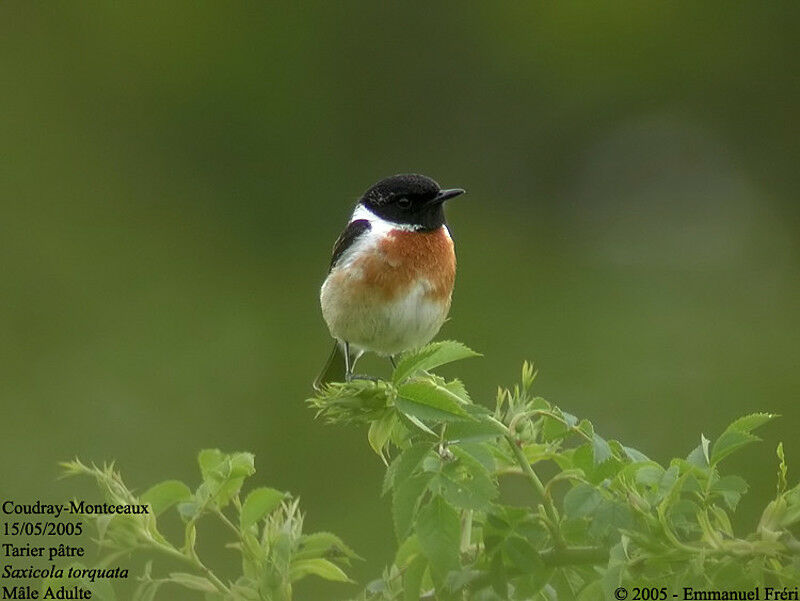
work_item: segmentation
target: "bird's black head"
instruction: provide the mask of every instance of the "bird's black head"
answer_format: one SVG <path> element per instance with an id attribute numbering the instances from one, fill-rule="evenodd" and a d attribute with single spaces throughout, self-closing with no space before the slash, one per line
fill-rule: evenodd
<path id="1" fill-rule="evenodd" d="M 380 218 L 395 223 L 414 226 L 420 230 L 429 231 L 435 230 L 445 224 L 443 202 L 465 192 L 461 189 L 450 189 L 442 190 L 435 181 L 425 176 L 416 174 L 402 174 L 386 178 L 373 185 L 363 195 L 359 202 Z"/>

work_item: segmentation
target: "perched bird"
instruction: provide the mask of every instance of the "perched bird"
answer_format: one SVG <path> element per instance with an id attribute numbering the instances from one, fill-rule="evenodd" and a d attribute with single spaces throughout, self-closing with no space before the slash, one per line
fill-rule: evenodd
<path id="1" fill-rule="evenodd" d="M 322 313 L 335 343 L 330 359 L 315 383 L 315 389 L 327 382 L 354 379 L 354 363 L 366 351 L 393 359 L 398 353 L 423 346 L 435 336 L 446 319 L 450 307 L 456 267 L 454 245 L 445 222 L 444 202 L 465 192 L 461 189 L 443 189 L 432 179 L 418 174 L 402 174 L 383 179 L 368 189 L 359 200 L 347 226 L 334 245 L 329 271 L 321 289 L 320 298 Z"/>

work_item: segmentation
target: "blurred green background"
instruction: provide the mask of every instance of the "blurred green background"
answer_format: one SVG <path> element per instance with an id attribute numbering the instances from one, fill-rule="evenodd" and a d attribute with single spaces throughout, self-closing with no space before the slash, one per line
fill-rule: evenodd
<path id="1" fill-rule="evenodd" d="M 73 482 L 55 482 L 59 459 L 117 460 L 130 485 L 140 489 L 170 476 L 196 481 L 195 454 L 205 446 L 256 453 L 257 481 L 301 495 L 309 528 L 336 531 L 367 559 L 353 570 L 362 582 L 379 573 L 394 549 L 388 501 L 379 497 L 382 468 L 361 431 L 322 425 L 303 403 L 330 347 L 317 299 L 332 245 L 359 194 L 381 176 L 418 171 L 469 193 L 448 207 L 460 265 L 453 310 L 440 336 L 462 340 L 486 356 L 448 369 L 464 378 L 475 397 L 491 403 L 497 385 L 514 384 L 523 358 L 538 363 L 540 394 L 594 423 L 597 429 L 662 461 L 696 447 L 701 432 L 716 436 L 735 416 L 759 409 L 783 414 L 764 434 L 769 439 L 732 464 L 754 487 L 742 504 L 741 528 L 751 528 L 774 489 L 774 446 L 784 438 L 795 482 L 799 473 L 800 314 L 800 59 L 797 3 L 659 2 L 623 1 L 611 3 L 220 3 L 3 2 L 0 6 L 0 250 L 0 488 L 6 497 L 53 499 L 92 489 Z M 356 587 L 309 585 L 305 594 L 345 597 Z"/>

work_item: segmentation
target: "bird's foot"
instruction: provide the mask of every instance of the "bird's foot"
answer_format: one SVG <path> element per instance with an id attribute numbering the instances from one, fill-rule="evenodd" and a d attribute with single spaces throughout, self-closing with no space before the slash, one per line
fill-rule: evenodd
<path id="1" fill-rule="evenodd" d="M 347 382 L 350 382 L 354 380 L 364 380 L 373 382 L 377 383 L 380 379 L 376 377 L 368 375 L 362 374 L 347 374 L 346 379 Z"/>

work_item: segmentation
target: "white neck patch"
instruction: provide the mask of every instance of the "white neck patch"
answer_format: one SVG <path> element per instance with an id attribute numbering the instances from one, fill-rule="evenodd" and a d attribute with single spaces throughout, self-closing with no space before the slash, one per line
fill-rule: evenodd
<path id="1" fill-rule="evenodd" d="M 373 230 L 377 233 L 387 233 L 392 230 L 416 231 L 418 228 L 411 224 L 405 224 L 388 221 L 376 215 L 362 204 L 358 204 L 352 216 L 350 221 L 362 220 L 367 220 L 370 224 Z"/>

